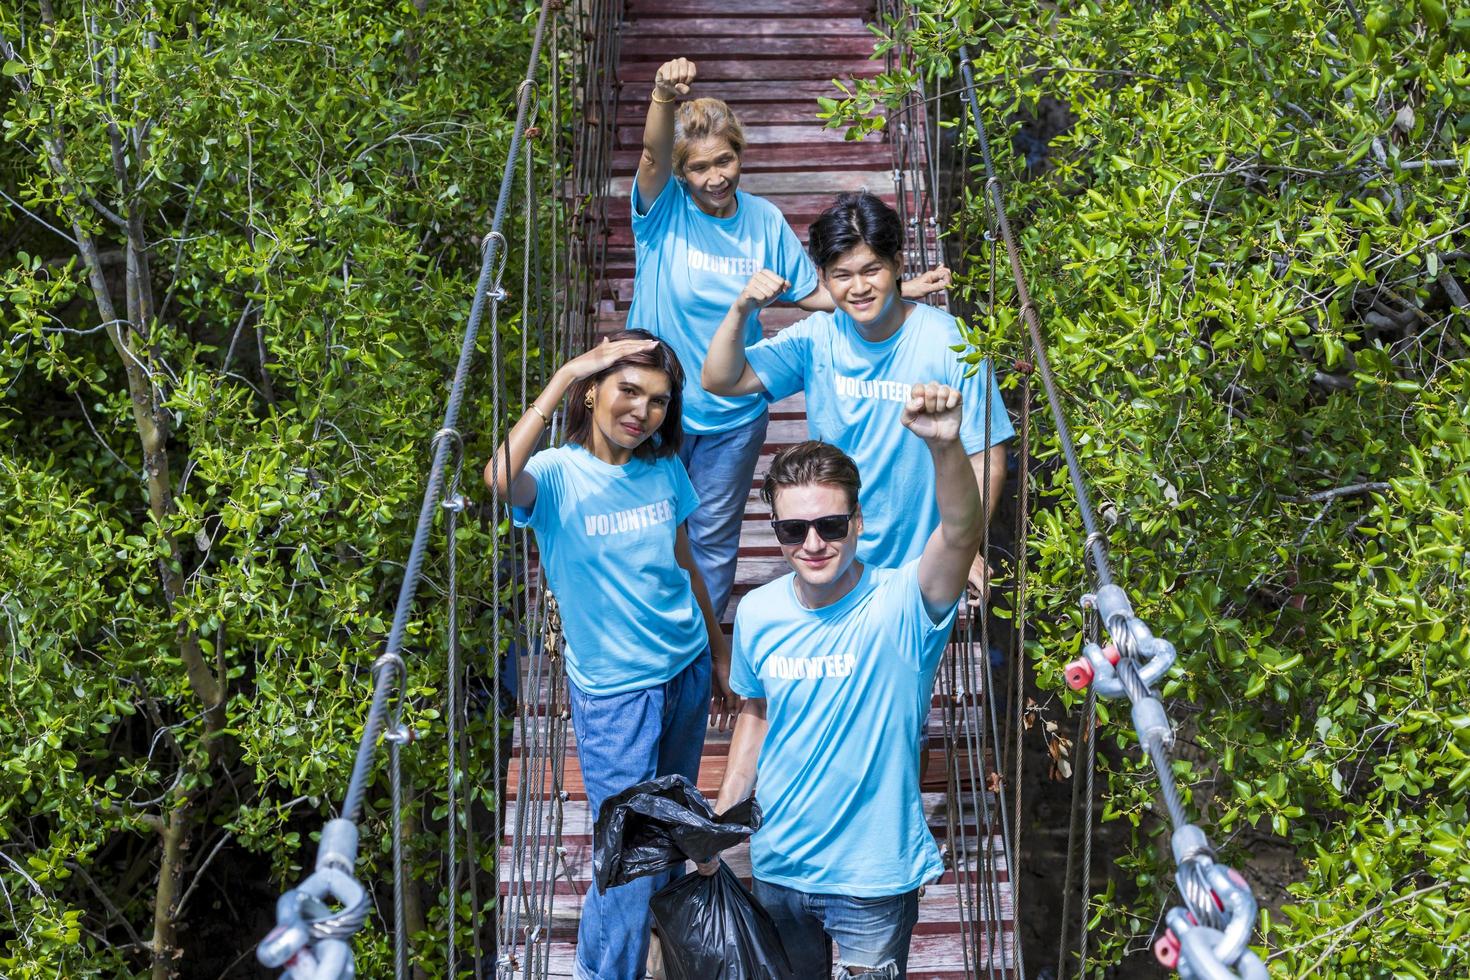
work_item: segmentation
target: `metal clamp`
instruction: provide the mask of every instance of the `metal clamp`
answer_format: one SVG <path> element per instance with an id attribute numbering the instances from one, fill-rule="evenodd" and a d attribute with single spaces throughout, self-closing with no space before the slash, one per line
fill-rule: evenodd
<path id="1" fill-rule="evenodd" d="M 284 980 L 352 980 L 355 976 L 354 955 L 349 941 L 365 921 L 368 908 L 367 892 L 352 876 L 357 851 L 358 833 L 355 823 L 338 818 L 327 823 L 323 829 L 314 872 L 298 886 L 282 895 L 276 906 L 277 924 L 257 947 L 257 960 L 267 968 L 285 968 Z"/>
<path id="2" fill-rule="evenodd" d="M 1183 847 L 1196 855 L 1180 866 L 1180 875 L 1197 874 L 1208 886 L 1208 898 L 1215 923 L 1203 922 L 1199 915 L 1180 907 L 1172 908 L 1166 915 L 1168 928 L 1155 944 L 1154 951 L 1160 963 L 1170 969 L 1175 969 L 1187 980 L 1264 980 L 1267 975 L 1264 965 L 1249 945 L 1258 905 L 1245 879 L 1233 869 L 1214 863 L 1210 857 L 1193 849 L 1204 840 L 1197 828 L 1186 826 L 1193 833 L 1175 834 L 1176 855 Z"/>
<path id="3" fill-rule="evenodd" d="M 1092 672 L 1091 683 L 1098 695 L 1113 698 L 1125 696 L 1127 692 L 1115 668 L 1120 655 L 1130 656 L 1138 661 L 1138 675 L 1145 687 L 1151 687 L 1164 677 L 1176 659 L 1176 649 L 1167 641 L 1154 636 L 1143 621 L 1136 617 L 1124 591 L 1115 584 L 1101 587 L 1092 598 L 1092 603 L 1115 641 L 1106 650 L 1093 642 L 1084 646 L 1083 654 Z M 1069 683 L 1073 676 L 1069 665 Z"/>

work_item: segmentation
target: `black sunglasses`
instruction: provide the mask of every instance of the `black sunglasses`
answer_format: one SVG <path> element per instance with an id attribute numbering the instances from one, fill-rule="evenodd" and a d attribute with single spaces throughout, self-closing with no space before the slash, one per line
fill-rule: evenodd
<path id="1" fill-rule="evenodd" d="M 850 511 L 846 514 L 829 515 L 810 520 L 794 519 L 772 520 L 771 524 L 777 540 L 782 545 L 799 545 L 806 539 L 809 528 L 814 527 L 821 538 L 829 542 L 843 540 L 849 533 L 850 522 L 854 512 Z"/>

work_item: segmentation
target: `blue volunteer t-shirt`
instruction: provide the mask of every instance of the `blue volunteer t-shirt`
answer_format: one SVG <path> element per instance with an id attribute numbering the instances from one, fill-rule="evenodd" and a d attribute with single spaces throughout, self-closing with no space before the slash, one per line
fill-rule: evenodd
<path id="1" fill-rule="evenodd" d="M 900 423 L 913 384 L 938 380 L 960 391 L 963 400 L 960 438 L 967 454 L 974 454 L 1015 436 L 988 361 L 966 378 L 967 365 L 953 347 L 965 345 L 954 316 L 927 304 L 909 304 L 913 310 L 895 335 L 877 344 L 864 339 L 846 312 L 817 312 L 766 340 L 747 347 L 746 358 L 773 401 L 804 390 L 810 437 L 834 444 L 854 459 L 863 483 L 859 498 L 865 523 L 858 550 L 858 559 L 882 567 L 896 567 L 919 556 L 939 520 L 932 461 L 925 443 Z M 986 403 L 990 405 L 989 434 L 985 427 Z"/>
<path id="2" fill-rule="evenodd" d="M 903 894 L 943 873 L 939 850 L 928 828 L 919 791 L 918 736 L 929 709 L 929 695 L 955 613 L 953 606 L 937 624 L 924 608 L 915 561 L 893 570 L 865 566 L 858 584 L 836 604 L 815 610 L 800 605 L 789 574 L 750 593 L 737 607 L 730 686 L 742 696 L 767 700 L 768 731 L 758 759 L 757 797 L 766 820 L 750 844 L 755 877 L 802 891 L 870 898 Z"/>
<path id="3" fill-rule="evenodd" d="M 676 530 L 696 507 L 699 500 L 678 457 L 650 460 L 633 459 L 621 467 L 606 463 L 578 445 L 569 444 L 535 453 L 524 470 L 537 481 L 537 497 L 532 509 L 513 508 L 514 524 L 535 530 L 548 585 L 557 597 L 562 620 L 567 673 L 582 691 L 600 697 L 657 686 L 675 677 L 706 649 L 707 635 L 688 572 L 675 562 Z"/>
<path id="4" fill-rule="evenodd" d="M 700 381 L 703 363 L 717 328 L 753 274 L 768 268 L 793 284 L 779 299 L 795 303 L 817 288 L 816 272 L 801 244 L 777 207 L 765 199 L 736 190 L 736 213 L 724 219 L 705 214 L 690 197 L 683 181 L 671 176 L 658 198 L 645 206 L 634 184 L 632 199 L 632 225 L 636 249 L 636 274 L 627 327 L 646 329 L 672 346 L 686 374 L 683 392 L 683 427 L 696 434 L 729 431 L 760 416 L 765 408 L 760 396 L 721 397 L 705 391 Z M 753 344 L 762 336 L 758 312 L 747 319 L 744 343 Z"/>

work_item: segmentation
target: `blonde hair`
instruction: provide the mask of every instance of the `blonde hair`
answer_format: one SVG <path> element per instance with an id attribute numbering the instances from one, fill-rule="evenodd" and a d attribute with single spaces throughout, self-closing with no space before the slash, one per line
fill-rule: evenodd
<path id="1" fill-rule="evenodd" d="M 697 98 L 681 103 L 676 113 L 672 167 L 677 174 L 682 174 L 693 143 L 707 138 L 716 137 L 726 140 L 737 157 L 741 155 L 745 146 L 745 136 L 742 124 L 725 101 L 713 98 Z"/>

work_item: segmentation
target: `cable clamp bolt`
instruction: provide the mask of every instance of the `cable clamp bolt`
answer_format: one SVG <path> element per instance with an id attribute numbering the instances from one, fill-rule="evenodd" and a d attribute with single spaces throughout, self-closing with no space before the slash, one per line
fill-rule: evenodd
<path id="1" fill-rule="evenodd" d="M 458 513 L 463 512 L 468 508 L 470 501 L 466 495 L 462 494 L 455 494 L 447 497 L 441 501 L 441 505 L 444 509 Z"/>
<path id="2" fill-rule="evenodd" d="M 401 745 L 410 745 L 417 740 L 417 733 L 412 727 L 402 725 L 384 731 L 383 737 L 385 741 Z"/>

